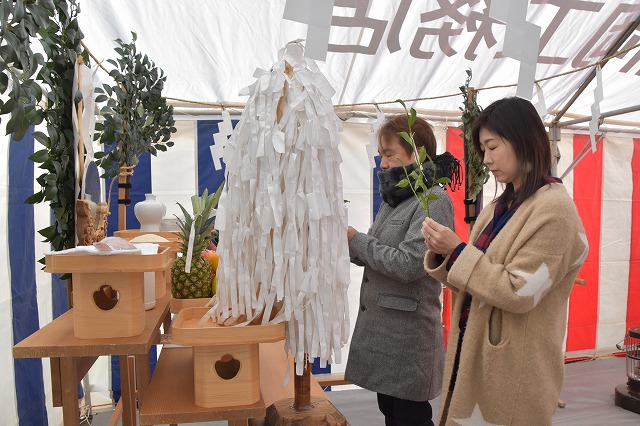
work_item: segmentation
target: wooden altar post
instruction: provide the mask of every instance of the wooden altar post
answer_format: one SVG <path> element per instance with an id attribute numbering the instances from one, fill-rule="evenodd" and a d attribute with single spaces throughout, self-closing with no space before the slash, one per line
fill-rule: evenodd
<path id="1" fill-rule="evenodd" d="M 305 367 L 301 376 L 294 374 L 294 403 L 293 408 L 298 411 L 306 411 L 312 409 L 310 389 L 310 377 L 312 369 L 312 363 L 309 362 L 306 353 L 305 356 Z"/>
<path id="2" fill-rule="evenodd" d="M 124 166 L 120 168 L 120 173 L 118 176 L 118 230 L 126 230 L 126 207 L 131 204 L 130 195 L 131 183 L 131 179 L 133 172 L 133 166 Z"/>

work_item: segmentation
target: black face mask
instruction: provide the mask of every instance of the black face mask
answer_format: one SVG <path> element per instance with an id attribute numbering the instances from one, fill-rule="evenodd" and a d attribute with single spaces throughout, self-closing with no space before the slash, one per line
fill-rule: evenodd
<path id="1" fill-rule="evenodd" d="M 396 186 L 399 182 L 407 177 L 407 175 L 417 168 L 417 164 L 413 163 L 406 167 L 406 172 L 404 167 L 396 167 L 378 172 L 379 186 L 380 193 L 383 201 L 392 207 L 395 207 L 408 198 L 414 195 L 413 191 L 409 185 L 403 188 Z M 432 185 L 433 175 L 433 168 L 431 162 L 425 162 L 423 165 L 423 172 L 425 176 L 425 184 L 429 189 Z M 415 178 L 409 178 L 412 186 L 415 182 Z"/>

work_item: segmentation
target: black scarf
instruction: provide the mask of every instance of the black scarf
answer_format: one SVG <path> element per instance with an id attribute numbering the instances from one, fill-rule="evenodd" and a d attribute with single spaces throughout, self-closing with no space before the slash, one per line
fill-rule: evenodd
<path id="1" fill-rule="evenodd" d="M 405 168 L 401 167 L 396 167 L 378 172 L 379 186 L 380 193 L 383 201 L 393 207 L 395 207 L 405 200 L 413 195 L 413 191 L 409 185 L 403 188 L 395 186 L 418 167 L 415 162 Z M 461 185 L 460 166 L 460 162 L 448 152 L 439 155 L 434 158 L 434 164 L 428 161 L 423 162 L 422 168 L 425 178 L 425 185 L 430 189 L 433 185 L 433 166 L 435 163 L 436 171 L 436 181 L 442 177 L 448 177 L 451 181 L 449 185 L 453 192 Z M 412 186 L 415 182 L 415 178 L 409 178 Z"/>

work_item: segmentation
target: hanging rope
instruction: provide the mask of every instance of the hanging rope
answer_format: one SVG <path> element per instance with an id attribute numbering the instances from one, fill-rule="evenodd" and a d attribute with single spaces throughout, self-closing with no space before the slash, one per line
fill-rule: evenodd
<path id="1" fill-rule="evenodd" d="M 625 54 L 630 51 L 640 47 L 640 43 L 634 45 L 610 55 L 594 63 L 565 72 L 535 80 L 534 83 L 538 84 L 543 81 L 549 80 L 580 72 L 599 65 L 603 65 L 611 59 Z M 212 107 L 243 108 L 244 104 L 236 103 L 211 102 L 199 101 L 167 97 L 163 99 Z M 395 104 L 396 100 L 379 102 L 368 102 L 334 105 L 334 108 L 356 107 L 363 106 L 371 106 Z M 452 94 L 428 97 L 423 97 L 408 99 L 404 99 L 405 102 L 413 102 L 420 101 L 441 99 L 460 96 L 460 92 Z M 492 86 L 480 88 L 475 88 L 476 91 L 488 90 L 502 88 L 516 87 L 517 83 Z M 95 60 L 99 67 L 108 74 L 109 72 L 91 52 L 86 45 L 81 41 L 83 47 L 91 57 Z"/>

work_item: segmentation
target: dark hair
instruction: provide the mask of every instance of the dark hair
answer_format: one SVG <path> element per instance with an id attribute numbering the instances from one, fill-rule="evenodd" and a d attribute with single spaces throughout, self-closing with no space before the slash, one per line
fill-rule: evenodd
<path id="1" fill-rule="evenodd" d="M 547 182 L 546 178 L 551 175 L 551 153 L 550 142 L 544 126 L 534 106 L 527 100 L 516 97 L 507 97 L 494 102 L 481 112 L 474 122 L 472 134 L 474 148 L 480 157 L 484 157 L 480 142 L 479 133 L 482 128 L 497 134 L 511 144 L 519 164 L 522 178 L 522 183 L 516 194 L 512 183 L 507 184 L 505 190 L 495 201 L 507 203 L 511 202 L 520 203 L 537 191 L 541 186 Z"/>
<path id="2" fill-rule="evenodd" d="M 379 143 L 381 139 L 390 140 L 394 137 L 399 139 L 399 143 L 409 156 L 413 153 L 411 145 L 405 141 L 402 137 L 398 135 L 398 132 L 409 132 L 408 119 L 405 114 L 400 114 L 389 117 L 378 130 L 377 137 Z M 420 146 L 424 146 L 428 155 L 432 158 L 435 157 L 437 145 L 435 136 L 431 125 L 421 118 L 417 117 L 415 122 L 412 126 L 412 130 L 414 134 L 414 141 L 419 151 Z"/>

